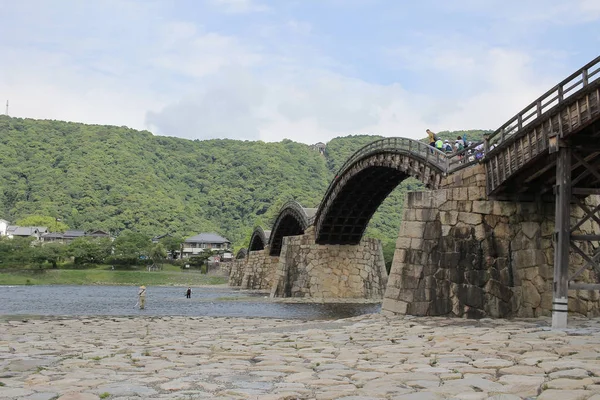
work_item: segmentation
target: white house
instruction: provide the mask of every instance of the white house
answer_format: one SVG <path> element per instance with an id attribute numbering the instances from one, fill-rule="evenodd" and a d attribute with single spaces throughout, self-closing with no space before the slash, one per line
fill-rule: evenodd
<path id="1" fill-rule="evenodd" d="M 40 240 L 41 236 L 49 232 L 46 227 L 41 227 L 29 226 L 25 227 L 8 225 L 6 230 L 7 232 L 7 236 L 11 239 L 15 237 L 34 237 L 36 240 Z"/>
<path id="2" fill-rule="evenodd" d="M 6 236 L 7 234 L 7 230 L 9 223 L 9 222 L 3 219 L 0 219 L 0 236 Z"/>
<path id="3" fill-rule="evenodd" d="M 182 245 L 182 258 L 185 258 L 200 254 L 207 250 L 222 252 L 230 251 L 231 242 L 227 239 L 222 237 L 215 233 L 201 233 L 186 239 Z"/>

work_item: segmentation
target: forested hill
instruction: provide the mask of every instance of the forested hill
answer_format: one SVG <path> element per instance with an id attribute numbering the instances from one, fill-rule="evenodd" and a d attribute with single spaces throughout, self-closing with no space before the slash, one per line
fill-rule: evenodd
<path id="1" fill-rule="evenodd" d="M 220 140 L 192 141 L 178 138 L 155 136 L 148 132 L 121 127 L 93 125 L 56 121 L 13 118 L 0 115 L 0 218 L 13 221 L 32 215 L 59 217 L 72 229 L 104 229 L 116 234 L 126 229 L 154 235 L 170 232 L 184 236 L 201 232 L 214 231 L 230 239 L 237 248 L 244 246 L 254 225 L 270 226 L 279 208 L 285 201 L 294 198 L 307 208 L 317 206 L 336 170 L 354 151 L 379 137 L 366 135 L 337 138 L 327 143 L 326 158 L 306 145 L 287 140 L 277 143 L 254 141 Z M 381 207 L 387 215 L 384 219 L 380 209 L 373 219 L 369 232 L 383 239 L 394 240 L 399 225 L 402 190 L 398 189 Z M 408 185 L 419 186 L 414 181 Z"/>

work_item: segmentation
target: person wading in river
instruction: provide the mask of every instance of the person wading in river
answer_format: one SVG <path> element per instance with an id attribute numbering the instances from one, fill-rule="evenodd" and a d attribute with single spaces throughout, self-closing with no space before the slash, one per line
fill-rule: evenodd
<path id="1" fill-rule="evenodd" d="M 146 293 L 146 287 L 143 285 L 139 287 L 138 295 L 139 301 L 138 299 L 140 309 L 144 309 L 145 305 Z"/>

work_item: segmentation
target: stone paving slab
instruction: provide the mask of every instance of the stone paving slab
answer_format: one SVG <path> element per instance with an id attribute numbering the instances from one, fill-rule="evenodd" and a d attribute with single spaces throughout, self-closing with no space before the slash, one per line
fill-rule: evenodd
<path id="1" fill-rule="evenodd" d="M 521 399 L 600 400 L 600 320 L 571 319 L 568 331 L 551 331 L 548 319 L 522 320 L 469 320 L 440 318 L 392 317 L 377 314 L 332 321 L 296 321 L 252 318 L 168 317 L 95 317 L 0 320 L 0 399 L 30 400 L 153 399 L 327 399 L 366 400 L 389 399 L 485 399 L 510 400 Z"/>

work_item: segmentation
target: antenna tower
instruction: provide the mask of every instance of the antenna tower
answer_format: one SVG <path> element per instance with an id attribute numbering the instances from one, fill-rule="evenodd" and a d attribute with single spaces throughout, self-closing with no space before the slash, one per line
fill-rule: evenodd
<path id="1" fill-rule="evenodd" d="M 6 109 L 5 113 L 8 117 L 9 102 L 9 100 L 7 100 L 6 105 Z"/>

